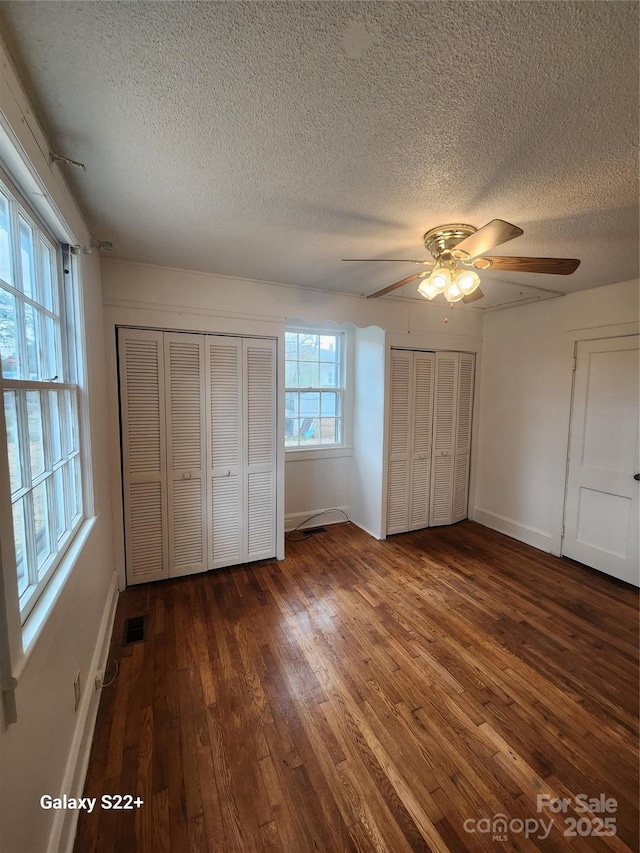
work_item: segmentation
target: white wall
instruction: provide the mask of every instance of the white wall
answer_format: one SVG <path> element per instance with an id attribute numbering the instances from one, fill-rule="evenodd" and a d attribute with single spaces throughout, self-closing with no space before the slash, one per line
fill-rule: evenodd
<path id="1" fill-rule="evenodd" d="M 100 259 L 94 254 L 81 256 L 86 339 L 86 380 L 83 392 L 89 408 L 95 515 L 65 584 L 41 632 L 23 655 L 13 641 L 11 667 L 19 682 L 15 692 L 18 721 L 0 728 L 0 846 L 9 853 L 21 853 L 65 849 L 73 831 L 72 813 L 44 811 L 38 805 L 42 793 L 79 795 L 99 697 L 93 688 L 95 668 L 104 658 L 104 639 L 108 642 L 117 591 L 113 569 L 110 494 L 107 451 L 105 372 Z M 22 149 L 33 165 L 32 178 L 41 182 L 41 187 L 80 244 L 89 245 L 89 233 L 57 166 L 51 167 L 46 156 L 50 148 L 34 117 L 4 47 L 0 43 L 0 122 Z M 79 710 L 74 712 L 73 680 L 79 669 L 83 693 Z M 4 518 L 3 533 L 8 529 Z"/>
<path id="2" fill-rule="evenodd" d="M 376 326 L 357 330 L 355 334 L 355 356 L 353 390 L 354 394 L 354 447 L 351 494 L 352 519 L 359 526 L 377 538 L 384 538 L 386 531 L 383 515 L 385 506 L 385 383 L 386 373 L 385 366 L 386 352 L 384 331 Z"/>
<path id="3" fill-rule="evenodd" d="M 476 485 L 472 517 L 479 522 L 554 554 L 560 554 L 573 372 L 574 345 L 576 340 L 638 332 L 638 282 L 627 282 L 595 289 L 540 303 L 488 314 L 484 321 L 479 427 L 475 437 L 477 452 Z"/>
<path id="4" fill-rule="evenodd" d="M 106 257 L 103 261 L 103 281 L 109 374 L 112 448 L 112 475 L 114 482 L 114 538 L 118 568 L 124 579 L 121 524 L 121 501 L 118 445 L 115 325 L 127 325 L 209 332 L 277 336 L 280 342 L 279 354 L 282 359 L 284 327 L 287 320 L 302 320 L 319 324 L 330 322 L 342 327 L 349 324 L 357 328 L 376 327 L 383 331 L 389 345 L 425 348 L 480 350 L 483 312 L 471 310 L 448 311 L 444 305 L 408 300 L 370 300 L 360 297 L 290 286 L 110 260 Z M 342 507 L 349 513 L 354 492 L 353 469 L 349 451 L 340 454 L 312 452 L 288 455 L 286 465 L 282 467 L 280 498 L 289 530 L 309 515 L 329 507 Z M 314 523 L 340 521 L 338 513 L 317 519 Z M 379 521 L 373 529 L 381 529 Z"/>

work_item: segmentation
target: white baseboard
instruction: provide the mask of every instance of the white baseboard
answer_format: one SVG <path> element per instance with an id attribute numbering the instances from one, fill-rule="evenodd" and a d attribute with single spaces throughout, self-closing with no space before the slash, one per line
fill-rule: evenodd
<path id="1" fill-rule="evenodd" d="M 350 506 L 341 506 L 328 509 L 310 510 L 305 512 L 295 513 L 285 515 L 285 531 L 289 532 L 300 525 L 300 529 L 343 522 L 347 520 L 341 513 L 344 512 L 350 519 Z M 334 510 L 341 510 L 342 512 L 337 512 Z"/>
<path id="2" fill-rule="evenodd" d="M 112 632 L 118 598 L 118 575 L 114 570 L 101 621 L 81 703 L 79 708 L 75 730 L 60 792 L 77 799 L 82 796 L 87 772 L 101 692 L 94 689 L 94 678 L 98 670 L 106 670 Z M 56 811 L 48 846 L 48 853 L 72 853 L 78 818 L 78 810 L 61 810 Z"/>
<path id="3" fill-rule="evenodd" d="M 475 507 L 470 514 L 470 518 L 478 523 L 532 546 L 547 553 L 552 553 L 553 547 L 553 538 L 551 534 L 518 522 L 513 519 Z"/>

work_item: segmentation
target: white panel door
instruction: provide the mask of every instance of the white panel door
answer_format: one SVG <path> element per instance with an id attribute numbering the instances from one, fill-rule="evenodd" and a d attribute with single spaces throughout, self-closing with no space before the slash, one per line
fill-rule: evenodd
<path id="1" fill-rule="evenodd" d="M 409 529 L 411 422 L 413 355 L 412 351 L 392 350 L 391 355 L 389 442 L 389 454 L 387 516 L 387 532 L 390 536 L 395 533 L 404 532 Z"/>
<path id="2" fill-rule="evenodd" d="M 120 329 L 118 333 L 118 349 L 122 440 L 125 545 L 127 583 L 131 585 L 168 577 L 169 571 L 167 528 L 166 448 L 165 435 L 164 354 L 162 332 L 127 329 Z"/>
<path id="3" fill-rule="evenodd" d="M 460 521 L 468 517 L 468 496 L 471 441 L 475 356 L 467 353 L 459 353 L 458 360 L 457 392 L 453 484 L 453 497 L 452 501 L 453 511 L 453 522 Z"/>
<path id="4" fill-rule="evenodd" d="M 207 409 L 210 419 L 207 455 L 208 472 L 207 481 L 207 513 L 209 521 L 209 567 L 214 568 L 241 563 L 246 559 L 246 522 L 243 497 L 245 487 L 242 447 L 242 365 L 243 351 L 242 340 L 237 338 L 206 336 L 207 392 Z"/>
<path id="5" fill-rule="evenodd" d="M 562 554 L 633 584 L 639 585 L 638 555 L 639 482 L 633 478 L 640 470 L 638 466 L 639 372 L 638 336 L 578 342 L 572 413 L 564 533 Z"/>
<path id="6" fill-rule="evenodd" d="M 168 533 L 169 539 L 169 575 L 173 577 L 207 570 L 206 502 L 205 415 L 205 387 L 204 336 L 194 334 L 164 333 L 167 418 Z"/>
<path id="7" fill-rule="evenodd" d="M 244 437 L 246 472 L 245 510 L 243 514 L 246 521 L 246 560 L 266 559 L 275 556 L 276 530 L 276 432 L 275 391 L 276 387 L 275 356 L 275 341 L 245 339 L 243 343 L 244 403 Z"/>
<path id="8" fill-rule="evenodd" d="M 408 529 L 413 530 L 426 527 L 429 523 L 429 503 L 431 474 L 433 402 L 434 394 L 435 353 L 413 352 L 412 399 L 410 477 L 410 521 Z"/>
<path id="9" fill-rule="evenodd" d="M 454 458 L 457 391 L 458 353 L 437 352 L 435 360 L 435 388 L 433 438 L 433 453 L 430 504 L 430 525 L 435 526 L 453 523 Z"/>

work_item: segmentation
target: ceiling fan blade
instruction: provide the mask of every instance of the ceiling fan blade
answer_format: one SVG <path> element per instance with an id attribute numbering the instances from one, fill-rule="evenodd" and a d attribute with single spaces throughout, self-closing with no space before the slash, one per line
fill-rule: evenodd
<path id="1" fill-rule="evenodd" d="M 523 230 L 518 227 L 500 219 L 494 219 L 469 236 L 464 239 L 453 248 L 454 258 L 460 252 L 464 252 L 464 259 L 472 259 L 484 253 L 497 246 L 524 234 Z"/>
<path id="2" fill-rule="evenodd" d="M 562 275 L 572 274 L 580 264 L 580 260 L 576 259 L 546 258 L 518 257 L 488 257 L 478 258 L 478 268 L 495 271 L 528 272 Z M 482 262 L 490 261 L 490 265 L 485 266 Z"/>
<path id="3" fill-rule="evenodd" d="M 434 265 L 435 261 L 431 260 L 403 259 L 391 259 L 385 258 L 381 259 L 379 258 L 375 259 L 369 258 L 348 258 L 346 259 L 340 259 L 344 262 L 356 261 L 371 262 L 408 262 L 416 264 Z"/>
<path id="4" fill-rule="evenodd" d="M 395 290 L 420 278 L 426 277 L 424 273 L 417 273 L 392 284 L 368 296 L 367 298 L 377 298 Z"/>
<path id="5" fill-rule="evenodd" d="M 478 287 L 471 294 L 463 296 L 462 303 L 470 303 L 475 301 L 485 296 L 480 288 Z"/>

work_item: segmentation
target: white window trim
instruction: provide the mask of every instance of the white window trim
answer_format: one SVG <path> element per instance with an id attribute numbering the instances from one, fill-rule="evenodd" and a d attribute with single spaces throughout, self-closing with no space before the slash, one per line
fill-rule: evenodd
<path id="1" fill-rule="evenodd" d="M 71 255 L 69 261 L 73 268 L 70 283 L 63 274 L 60 282 L 64 307 L 61 333 L 65 356 L 68 360 L 66 333 L 69 322 L 75 327 L 75 383 L 78 393 L 78 422 L 81 468 L 83 513 L 55 556 L 55 566 L 23 624 L 20 610 L 12 515 L 4 405 L 0 407 L 0 448 L 0 480 L 7 485 L 0 490 L 0 683 L 5 725 L 16 721 L 17 716 L 13 692 L 70 576 L 95 522 L 92 462 L 86 380 L 86 344 L 80 263 Z M 27 213 L 32 224 L 56 246 L 62 244 L 77 245 L 77 240 L 42 179 L 22 148 L 5 117 L 0 110 L 0 177 L 7 191 Z M 56 383 L 55 388 L 60 389 L 64 383 Z M 33 198 L 33 205 L 25 197 Z"/>
<path id="2" fill-rule="evenodd" d="M 341 340 L 342 352 L 340 360 L 340 388 L 308 389 L 312 391 L 327 391 L 336 390 L 340 392 L 341 414 L 341 441 L 335 444 L 294 446 L 285 445 L 285 459 L 302 461 L 303 459 L 326 458 L 352 455 L 352 396 L 350 378 L 353 374 L 353 344 L 351 332 L 346 326 L 337 326 L 334 322 L 305 324 L 299 321 L 293 323 L 286 323 L 285 332 L 340 336 Z M 301 388 L 289 389 L 286 385 L 286 359 L 285 357 L 284 394 L 289 390 L 306 390 Z"/>

